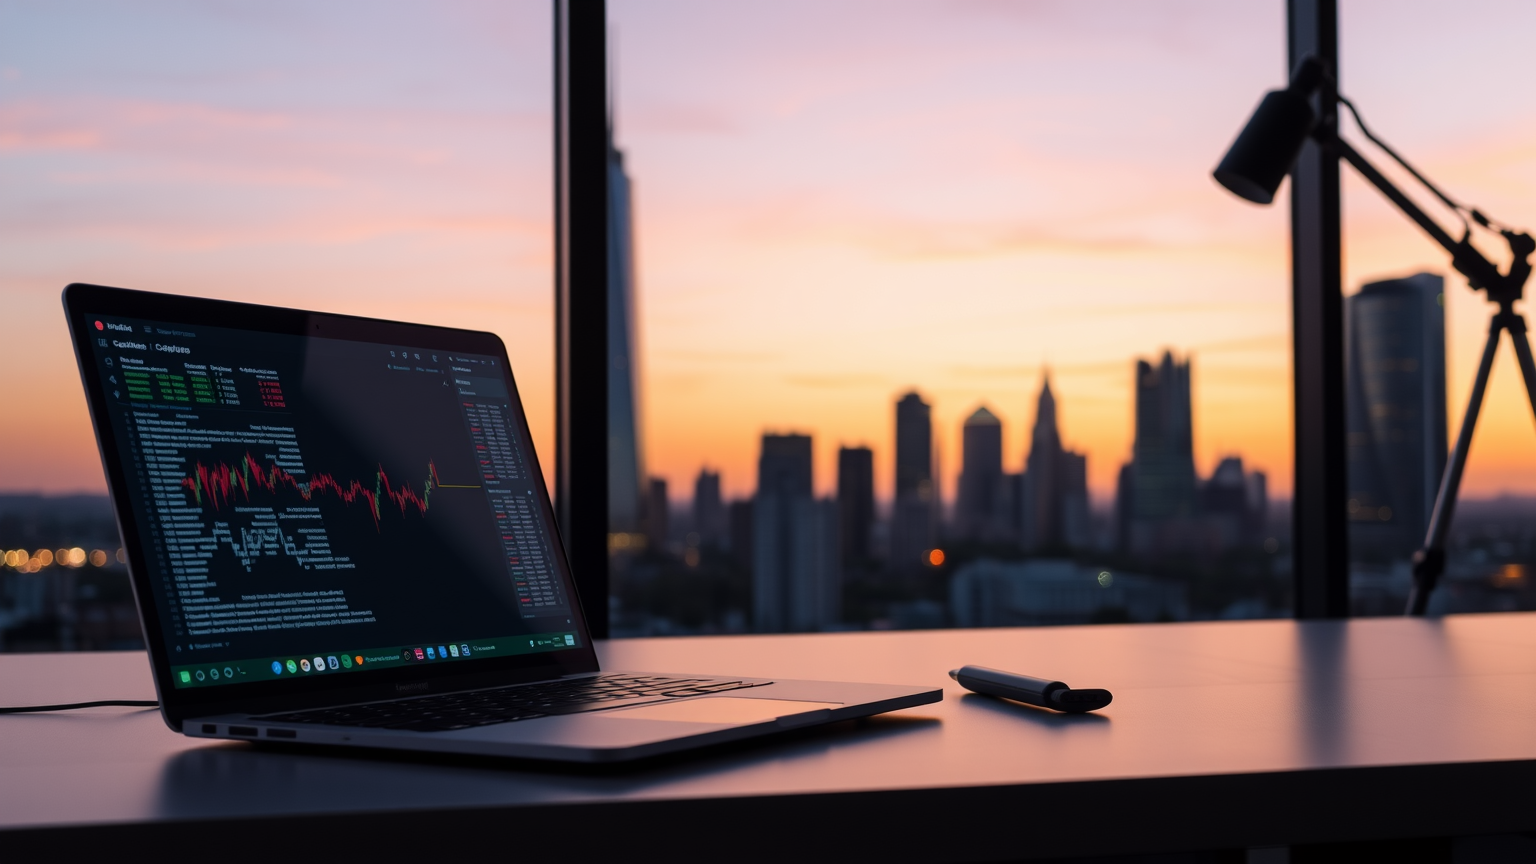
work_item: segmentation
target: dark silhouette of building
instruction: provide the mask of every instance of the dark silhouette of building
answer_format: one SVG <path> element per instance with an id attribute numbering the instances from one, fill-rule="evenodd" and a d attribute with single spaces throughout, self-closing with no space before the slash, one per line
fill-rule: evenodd
<path id="1" fill-rule="evenodd" d="M 1189 538 L 1199 532 L 1194 524 L 1199 511 L 1193 453 L 1193 431 L 1190 363 L 1176 361 L 1171 351 L 1166 350 L 1157 366 L 1138 358 L 1135 369 L 1135 434 L 1129 481 L 1120 485 L 1129 495 L 1128 503 L 1118 508 L 1130 521 L 1120 527 L 1125 547 L 1137 552 L 1169 551 L 1191 545 Z"/>
<path id="2" fill-rule="evenodd" d="M 1057 477 L 1057 499 L 1060 512 L 1061 539 L 1064 546 L 1079 549 L 1088 548 L 1092 543 L 1092 524 L 1087 475 L 1087 454 L 1064 449 Z"/>
<path id="3" fill-rule="evenodd" d="M 1346 380 L 1350 539 L 1353 553 L 1371 557 L 1405 558 L 1421 545 L 1447 458 L 1443 282 L 1439 275 L 1423 273 L 1408 278 L 1367 283 L 1357 295 L 1346 298 Z"/>
<path id="4" fill-rule="evenodd" d="M 997 542 L 1011 539 L 1015 533 L 1012 525 L 1013 497 L 1002 465 L 1003 433 L 1001 420 L 985 406 L 981 406 L 967 418 L 962 428 L 962 468 L 959 477 L 953 529 L 957 538 Z"/>
<path id="5" fill-rule="evenodd" d="M 650 478 L 644 516 L 647 540 L 647 544 L 651 549 L 662 551 L 666 550 L 670 534 L 670 506 L 667 481 L 662 478 Z"/>
<path id="6" fill-rule="evenodd" d="M 895 477 L 895 499 L 893 507 L 890 568 L 898 572 L 915 570 L 921 566 L 935 543 L 935 520 L 939 501 L 933 474 L 933 454 L 931 408 L 915 391 L 904 395 L 896 404 Z"/>
<path id="7" fill-rule="evenodd" d="M 701 545 L 722 548 L 729 542 L 726 514 L 721 494 L 719 473 L 705 468 L 700 470 L 694 486 L 693 509 L 694 531 L 698 534 Z"/>
<path id="8" fill-rule="evenodd" d="M 1241 457 L 1232 456 L 1222 459 L 1210 478 L 1202 483 L 1195 472 L 1193 452 L 1192 393 L 1189 361 L 1180 362 L 1166 351 L 1157 367 L 1144 360 L 1136 361 L 1136 426 L 1132 461 L 1121 469 L 1117 490 L 1116 515 L 1119 547 L 1141 555 L 1190 554 L 1208 558 L 1236 548 L 1254 547 L 1263 542 L 1267 512 L 1267 477 L 1261 472 L 1246 472 Z"/>
<path id="9" fill-rule="evenodd" d="M 840 523 L 840 545 L 843 568 L 847 571 L 863 569 L 871 559 L 871 535 L 875 516 L 873 454 L 869 447 L 843 447 L 839 449 L 837 498 Z"/>
<path id="10" fill-rule="evenodd" d="M 1200 509 L 1206 531 L 1206 545 L 1214 551 L 1243 547 L 1255 548 L 1264 541 L 1267 518 L 1267 476 L 1259 471 L 1246 472 L 1241 457 L 1231 456 L 1222 459 L 1211 476 L 1200 488 Z"/>
<path id="11" fill-rule="evenodd" d="M 841 581 L 837 539 L 839 529 L 836 501 L 816 501 L 812 484 L 812 441 L 808 435 L 763 435 L 757 492 L 753 513 L 753 616 L 756 629 L 762 632 L 818 629 L 834 623 L 840 614 Z"/>
<path id="12" fill-rule="evenodd" d="M 931 407 L 914 391 L 906 394 L 898 402 L 896 408 L 896 439 L 895 490 L 898 498 L 930 498 L 932 490 L 932 450 Z"/>
<path id="13" fill-rule="evenodd" d="M 750 573 L 753 564 L 754 500 L 750 498 L 730 502 L 727 506 L 727 516 L 731 557 L 737 566 Z"/>
<path id="14" fill-rule="evenodd" d="M 1132 462 L 1127 462 L 1121 466 L 1117 476 L 1116 494 L 1114 512 L 1116 539 L 1117 548 L 1123 550 L 1131 550 L 1131 526 L 1134 520 L 1134 471 Z"/>
<path id="15" fill-rule="evenodd" d="M 1085 455 L 1066 450 L 1061 443 L 1055 399 L 1047 376 L 1040 391 L 1024 472 L 1019 483 L 1019 534 L 1021 546 L 1028 551 L 1088 546 L 1090 538 L 1090 524 Z"/>
<path id="16" fill-rule="evenodd" d="M 1139 359 L 1136 366 L 1136 420 L 1133 450 L 1134 518 L 1141 520 L 1160 520 L 1192 515 L 1195 507 L 1195 480 L 1190 363 L 1176 361 L 1171 352 L 1165 352 L 1158 367 Z"/>
<path id="17" fill-rule="evenodd" d="M 1047 379 L 1043 384 L 1037 400 L 1037 409 L 1024 471 L 1021 480 L 1020 512 L 1021 520 L 1020 537 L 1023 548 L 1030 551 L 1061 545 L 1060 509 L 1057 503 L 1057 492 L 1062 450 L 1057 423 L 1054 398 Z"/>
<path id="18" fill-rule="evenodd" d="M 635 362 L 636 348 L 635 293 L 631 193 L 631 183 L 625 171 L 622 152 L 615 147 L 611 124 L 608 131 L 608 186 L 610 205 L 608 212 L 609 265 L 607 291 L 608 324 L 607 335 L 609 367 L 608 384 L 608 500 L 610 533 L 633 533 L 642 530 L 642 480 L 646 475 L 640 436 L 640 404 Z"/>

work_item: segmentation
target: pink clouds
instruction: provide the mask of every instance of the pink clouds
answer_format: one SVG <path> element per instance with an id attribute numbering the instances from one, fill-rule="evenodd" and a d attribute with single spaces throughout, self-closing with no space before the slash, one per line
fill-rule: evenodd
<path id="1" fill-rule="evenodd" d="M 67 281 L 85 281 L 494 330 L 509 346 L 541 451 L 549 451 L 552 413 L 549 5 L 455 3 L 443 8 L 383 2 L 310 4 L 275 1 L 254 7 L 93 4 L 89 16 L 52 3 L 8 10 L 0 41 L 7 60 L 0 86 L 0 309 L 12 335 L 0 345 L 0 366 L 29 372 L 0 378 L 0 403 L 26 405 L 0 425 L 0 487 L 100 488 L 100 472 L 58 308 L 57 293 Z"/>

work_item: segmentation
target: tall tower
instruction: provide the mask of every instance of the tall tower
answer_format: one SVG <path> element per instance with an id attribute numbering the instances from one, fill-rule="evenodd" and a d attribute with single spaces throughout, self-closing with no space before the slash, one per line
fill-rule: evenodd
<path id="1" fill-rule="evenodd" d="M 726 546 L 728 532 L 726 512 L 721 494 L 720 473 L 702 467 L 695 481 L 693 503 L 694 529 L 698 534 L 702 545 L 720 548 Z"/>
<path id="2" fill-rule="evenodd" d="M 1352 550 L 1367 556 L 1407 557 L 1422 543 L 1447 457 L 1447 426 L 1445 388 L 1443 278 L 1423 272 L 1408 278 L 1367 283 L 1357 295 L 1346 298 L 1346 383 L 1350 537 Z"/>
<path id="3" fill-rule="evenodd" d="M 840 523 L 840 541 L 842 565 L 846 572 L 864 567 L 871 558 L 871 535 L 874 519 L 874 484 L 872 451 L 867 447 L 843 447 L 839 449 L 837 498 Z"/>
<path id="4" fill-rule="evenodd" d="M 631 184 L 624 167 L 622 152 L 615 147 L 611 121 L 608 130 L 608 183 L 609 201 L 608 230 L 609 266 L 607 288 L 607 340 L 609 365 L 608 386 L 608 484 L 609 532 L 637 533 L 643 525 L 642 501 L 645 472 L 640 435 L 640 413 L 635 359 L 637 355 L 634 282 Z"/>
<path id="5" fill-rule="evenodd" d="M 670 504 L 666 479 L 653 477 L 648 480 L 644 520 L 647 545 L 653 550 L 665 550 L 669 541 L 671 528 L 670 517 Z"/>
<path id="6" fill-rule="evenodd" d="M 1165 351 L 1157 367 L 1144 360 L 1137 360 L 1135 384 L 1136 394 L 1135 438 L 1133 446 L 1132 519 L 1156 521 L 1193 516 L 1196 508 L 1196 481 L 1193 456 L 1193 434 L 1190 362 L 1177 362 L 1170 351 Z"/>
<path id="7" fill-rule="evenodd" d="M 1019 530 L 1021 547 L 1029 551 L 1088 546 L 1090 531 L 1086 475 L 1087 455 L 1067 450 L 1061 442 L 1056 401 L 1047 376 L 1042 383 L 1023 476 L 1020 482 Z"/>
<path id="8" fill-rule="evenodd" d="M 1059 545 L 1061 541 L 1061 525 L 1058 488 L 1058 477 L 1062 455 L 1055 401 L 1047 374 L 1037 400 L 1037 406 L 1024 473 L 1021 479 L 1020 511 L 1021 523 L 1021 544 L 1025 550 L 1038 550 Z"/>
<path id="9" fill-rule="evenodd" d="M 763 435 L 757 493 L 753 508 L 753 613 L 755 628 L 761 632 L 815 630 L 835 622 L 840 615 L 840 563 L 837 547 L 838 522 L 836 502 L 814 500 L 812 481 L 812 441 L 808 435 Z"/>
<path id="10" fill-rule="evenodd" d="M 956 536 L 967 539 L 996 540 L 1007 531 L 1006 518 L 1007 501 L 1004 496 L 1004 479 L 1002 463 L 1002 425 L 1000 419 L 985 406 L 979 406 L 966 420 L 962 429 L 962 469 L 959 477 L 954 526 Z"/>
<path id="11" fill-rule="evenodd" d="M 933 479 L 931 407 L 914 391 L 906 394 L 897 402 L 895 414 L 895 497 L 892 526 L 890 567 L 897 572 L 918 569 L 935 541 L 934 523 L 938 501 L 937 489 Z"/>

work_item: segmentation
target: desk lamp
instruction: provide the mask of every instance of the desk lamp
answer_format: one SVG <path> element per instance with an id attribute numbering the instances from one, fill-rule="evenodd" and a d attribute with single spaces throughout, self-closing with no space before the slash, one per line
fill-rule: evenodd
<path id="1" fill-rule="evenodd" d="M 1336 83 L 1322 62 L 1310 54 L 1299 63 L 1287 88 L 1267 93 L 1212 175 L 1218 182 L 1238 197 L 1263 205 L 1271 204 L 1280 182 L 1289 172 L 1308 137 L 1346 161 L 1450 254 L 1453 267 L 1466 277 L 1471 288 L 1487 292 L 1487 300 L 1498 307 L 1491 317 L 1487 340 L 1453 453 L 1442 476 L 1424 543 L 1413 557 L 1413 581 L 1405 614 L 1423 616 L 1430 595 L 1445 567 L 1445 538 L 1453 518 L 1460 483 L 1498 343 L 1503 332 L 1510 334 L 1532 406 L 1536 412 L 1536 372 L 1524 317 L 1513 309 L 1533 268 L 1528 258 L 1536 248 L 1536 240 L 1451 199 L 1371 132 L 1350 100 L 1336 94 Z M 1362 133 L 1459 217 L 1463 236 L 1455 240 L 1337 133 L 1335 123 L 1320 123 L 1310 97 L 1319 92 L 1349 109 Z M 1512 261 L 1503 273 L 1470 243 L 1473 224 L 1501 235 L 1509 247 Z M 1335 114 L 1325 103 L 1326 117 Z"/>

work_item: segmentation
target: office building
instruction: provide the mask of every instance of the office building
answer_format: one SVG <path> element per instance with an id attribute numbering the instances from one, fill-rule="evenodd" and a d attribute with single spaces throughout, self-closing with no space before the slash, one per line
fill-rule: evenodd
<path id="1" fill-rule="evenodd" d="M 835 623 L 840 615 L 841 579 L 837 537 L 840 529 L 836 502 L 815 500 L 812 483 L 812 439 L 807 435 L 763 435 L 757 492 L 753 508 L 753 616 L 755 628 L 761 632 L 817 630 Z"/>
<path id="2" fill-rule="evenodd" d="M 1135 436 L 1133 446 L 1133 517 L 1139 520 L 1163 520 L 1192 515 L 1195 508 L 1195 479 L 1190 361 L 1176 361 L 1171 352 L 1165 352 L 1157 366 L 1138 359 L 1135 374 Z"/>
<path id="3" fill-rule="evenodd" d="M 1200 485 L 1200 510 L 1207 536 L 1205 543 L 1215 551 L 1244 547 L 1254 548 L 1260 545 L 1265 537 L 1267 514 L 1267 477 L 1262 471 L 1245 472 L 1242 457 L 1230 456 L 1222 459 L 1210 478 Z"/>
<path id="4" fill-rule="evenodd" d="M 840 524 L 839 541 L 844 572 L 859 570 L 867 567 L 872 558 L 871 540 L 875 514 L 873 454 L 869 447 L 841 447 L 839 451 L 837 497 Z"/>
<path id="5" fill-rule="evenodd" d="M 1056 402 L 1047 377 L 1039 394 L 1024 472 L 1019 482 L 1018 533 L 1021 546 L 1031 552 L 1089 546 L 1091 535 L 1086 470 L 1086 455 L 1066 450 L 1061 443 Z"/>
<path id="6" fill-rule="evenodd" d="M 808 507 L 802 508 L 798 533 L 803 539 L 798 545 L 795 572 L 797 578 L 789 625 L 794 630 L 828 629 L 842 620 L 842 559 L 839 542 L 841 526 L 837 501 L 833 498 L 813 500 Z"/>
<path id="7" fill-rule="evenodd" d="M 1422 544 L 1447 457 L 1447 425 L 1445 393 L 1444 281 L 1439 275 L 1423 273 L 1406 278 L 1369 283 L 1346 301 L 1346 381 L 1350 540 L 1352 553 L 1359 557 L 1399 559 L 1408 557 Z"/>
<path id="8" fill-rule="evenodd" d="M 651 478 L 648 483 L 644 520 L 648 548 L 658 551 L 666 550 L 670 536 L 670 506 L 667 481 L 662 478 Z"/>
<path id="9" fill-rule="evenodd" d="M 955 504 L 954 523 L 951 527 L 954 537 L 963 540 L 982 540 L 995 531 L 1003 483 L 1003 422 L 985 406 L 979 406 L 960 428 L 960 479 L 955 490 Z"/>
<path id="10" fill-rule="evenodd" d="M 721 495 L 719 472 L 705 468 L 700 470 L 694 485 L 693 510 L 693 529 L 698 535 L 700 545 L 721 548 L 729 545 L 727 515 Z"/>
<path id="11" fill-rule="evenodd" d="M 1057 479 L 1056 497 L 1062 545 L 1072 549 L 1085 549 L 1092 545 L 1093 535 L 1087 475 L 1087 454 L 1063 449 Z"/>
<path id="12" fill-rule="evenodd" d="M 931 407 L 914 391 L 906 394 L 897 402 L 895 416 L 895 498 L 893 508 L 889 566 L 894 572 L 906 572 L 919 569 L 935 544 L 938 493 L 934 479 Z"/>
<path id="13" fill-rule="evenodd" d="M 1267 514 L 1267 477 L 1263 472 L 1246 470 L 1241 456 L 1223 457 L 1209 479 L 1202 481 L 1194 470 L 1191 365 L 1187 358 L 1182 362 L 1166 351 L 1157 365 L 1138 359 L 1135 370 L 1135 437 L 1132 461 L 1123 466 L 1118 479 L 1115 511 L 1119 548 L 1141 555 L 1192 555 L 1208 558 L 1239 548 L 1257 549 L 1265 538 Z"/>
<path id="14" fill-rule="evenodd" d="M 608 487 L 609 533 L 630 533 L 642 531 L 642 478 L 646 476 L 640 437 L 640 407 L 636 366 L 636 336 L 631 184 L 624 167 L 623 154 L 614 145 L 611 125 L 608 138 L 608 189 L 609 193 L 608 228 L 609 264 L 607 294 L 608 322 Z"/>
<path id="15" fill-rule="evenodd" d="M 1013 504 L 1002 462 L 1003 432 L 1001 420 L 985 406 L 980 406 L 968 417 L 962 427 L 962 465 L 959 477 L 953 525 L 954 536 L 960 539 L 995 542 L 1011 539 L 1014 533 L 1011 519 Z"/>
<path id="16" fill-rule="evenodd" d="M 1116 548 L 1124 551 L 1132 549 L 1131 536 L 1131 529 L 1134 519 L 1134 476 L 1133 463 L 1127 461 L 1121 467 L 1117 475 L 1116 494 L 1114 509 L 1114 523 Z"/>
<path id="17" fill-rule="evenodd" d="M 741 569 L 750 572 L 753 565 L 754 499 L 748 498 L 730 502 L 726 507 L 729 549 L 732 561 Z"/>
<path id="18" fill-rule="evenodd" d="M 1142 554 L 1183 550 L 1202 532 L 1198 525 L 1199 503 L 1193 452 L 1191 375 L 1190 360 L 1179 361 L 1167 350 L 1157 365 L 1138 358 L 1134 374 L 1135 410 L 1135 434 L 1129 471 L 1119 485 L 1123 499 L 1116 505 L 1124 521 L 1119 527 L 1123 548 Z"/>

